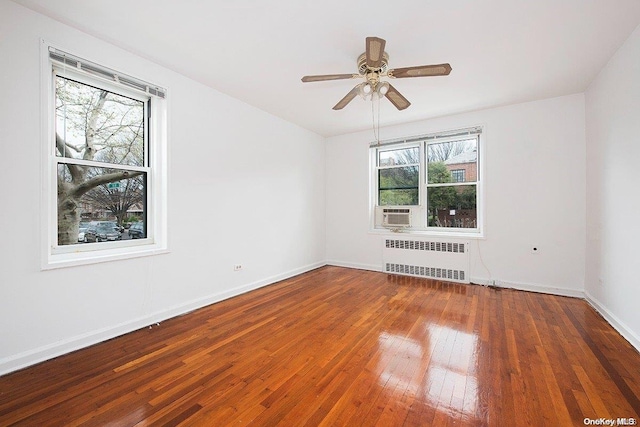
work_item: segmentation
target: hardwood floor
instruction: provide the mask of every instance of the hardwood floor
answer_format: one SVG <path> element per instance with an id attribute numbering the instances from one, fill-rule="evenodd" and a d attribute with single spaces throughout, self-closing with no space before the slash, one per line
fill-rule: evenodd
<path id="1" fill-rule="evenodd" d="M 543 426 L 585 426 L 585 418 L 632 418 L 640 422 L 640 355 L 583 300 L 517 291 L 456 284 L 334 267 L 325 267 L 199 310 L 56 359 L 0 377 L 0 425 L 48 426 L 52 425 L 141 426 L 145 425 L 367 426 Z"/>

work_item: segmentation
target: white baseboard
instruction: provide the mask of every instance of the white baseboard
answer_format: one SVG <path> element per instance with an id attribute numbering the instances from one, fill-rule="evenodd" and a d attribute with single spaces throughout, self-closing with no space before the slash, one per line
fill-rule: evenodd
<path id="1" fill-rule="evenodd" d="M 604 319 L 625 338 L 634 348 L 640 352 L 640 337 L 630 328 L 609 310 L 599 301 L 586 291 L 585 292 L 585 299 Z"/>
<path id="2" fill-rule="evenodd" d="M 326 265 L 358 269 L 379 272 L 383 271 L 381 265 L 360 264 L 356 263 L 345 262 L 333 260 L 327 260 Z"/>
<path id="3" fill-rule="evenodd" d="M 326 265 L 326 262 L 318 262 L 247 284 L 201 298 L 173 307 L 109 327 L 93 331 L 0 359 L 0 376 L 62 355 L 81 349 L 172 318 L 206 306 L 286 279 Z"/>
<path id="4" fill-rule="evenodd" d="M 490 280 L 478 278 L 471 278 L 471 283 L 487 286 L 494 286 L 504 288 L 528 291 L 533 292 L 572 297 L 584 299 L 584 291 L 575 289 L 549 286 L 544 285 L 516 282 L 509 282 L 498 280 Z"/>

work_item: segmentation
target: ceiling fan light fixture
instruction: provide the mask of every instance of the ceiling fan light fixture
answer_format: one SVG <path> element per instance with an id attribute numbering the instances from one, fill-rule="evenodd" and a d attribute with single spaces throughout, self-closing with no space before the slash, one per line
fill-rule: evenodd
<path id="1" fill-rule="evenodd" d="M 377 92 L 381 97 L 384 97 L 388 91 L 389 89 L 389 83 L 387 82 L 382 82 L 378 85 Z"/>
<path id="2" fill-rule="evenodd" d="M 365 100 L 370 99 L 371 95 L 373 91 L 372 87 L 369 83 L 365 82 L 359 85 L 359 95 Z"/>

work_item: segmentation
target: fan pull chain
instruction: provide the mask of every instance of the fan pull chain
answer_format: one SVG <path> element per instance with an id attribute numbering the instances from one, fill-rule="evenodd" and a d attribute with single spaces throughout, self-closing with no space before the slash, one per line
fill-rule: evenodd
<path id="1" fill-rule="evenodd" d="M 378 97 L 377 104 L 377 109 L 378 113 L 377 118 L 377 132 L 378 140 L 377 142 L 379 145 L 380 141 L 380 115 L 381 103 L 381 99 L 382 98 Z"/>
<path id="2" fill-rule="evenodd" d="M 376 117 L 374 105 L 375 104 L 374 99 L 371 99 L 372 124 L 373 131 L 374 137 L 376 144 L 379 144 L 380 140 L 379 137 L 380 115 L 380 98 L 378 97 L 377 101 L 378 105 L 377 124 L 376 121 Z"/>

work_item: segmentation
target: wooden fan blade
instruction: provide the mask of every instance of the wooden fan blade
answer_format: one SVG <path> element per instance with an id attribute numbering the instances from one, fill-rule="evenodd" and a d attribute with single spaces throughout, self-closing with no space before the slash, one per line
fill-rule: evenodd
<path id="1" fill-rule="evenodd" d="M 332 108 L 335 110 L 340 110 L 344 108 L 348 103 L 356 97 L 359 91 L 359 89 L 360 85 L 356 85 L 356 86 Z"/>
<path id="2" fill-rule="evenodd" d="M 403 110 L 409 107 L 412 104 L 389 83 L 389 88 L 385 96 L 398 110 Z"/>
<path id="3" fill-rule="evenodd" d="M 350 79 L 355 77 L 354 74 L 333 74 L 331 75 L 321 75 L 305 76 L 301 78 L 302 82 L 307 82 L 326 81 L 331 80 Z M 356 75 L 355 76 L 360 77 Z"/>
<path id="4" fill-rule="evenodd" d="M 382 65 L 383 55 L 386 42 L 385 40 L 377 37 L 366 37 L 366 65 L 371 68 L 380 68 Z"/>
<path id="5" fill-rule="evenodd" d="M 388 71 L 387 76 L 397 78 L 421 77 L 432 76 L 441 76 L 448 75 L 452 69 L 449 63 L 444 64 L 417 66 L 393 69 Z"/>

